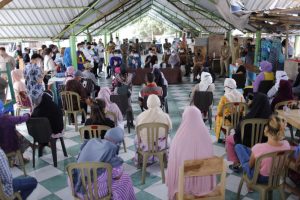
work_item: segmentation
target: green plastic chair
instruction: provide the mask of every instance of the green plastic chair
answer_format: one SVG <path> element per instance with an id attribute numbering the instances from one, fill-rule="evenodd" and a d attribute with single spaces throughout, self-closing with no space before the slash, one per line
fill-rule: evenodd
<path id="1" fill-rule="evenodd" d="M 268 120 L 266 119 L 261 119 L 257 118 L 255 119 L 246 119 L 241 122 L 241 139 L 242 143 L 244 141 L 245 131 L 246 126 L 251 125 L 251 145 L 250 147 L 254 146 L 255 144 L 260 143 L 262 142 L 262 138 L 264 134 L 264 130 L 266 123 L 267 125 Z"/>
<path id="2" fill-rule="evenodd" d="M 75 187 L 73 181 L 73 171 L 75 170 L 79 170 L 80 172 L 80 176 L 84 193 L 83 196 L 84 196 L 84 200 L 91 200 L 89 199 L 98 200 L 110 200 L 112 196 L 112 167 L 111 165 L 107 163 L 97 162 L 86 162 L 84 163 L 72 163 L 68 165 L 67 165 L 66 169 L 70 180 L 71 188 L 74 199 L 80 199 L 77 195 L 75 191 Z M 97 173 L 98 169 L 105 169 L 107 173 L 107 180 L 108 194 L 104 197 L 100 198 L 100 197 L 98 193 L 98 175 Z"/>
<path id="3" fill-rule="evenodd" d="M 140 164 L 141 158 L 142 157 L 143 158 L 142 171 L 142 184 L 146 183 L 145 182 L 145 179 L 147 163 L 149 157 L 151 156 L 155 156 L 159 158 L 160 167 L 162 176 L 162 183 L 165 183 L 165 179 L 164 168 L 166 160 L 166 157 L 163 157 L 166 155 L 168 148 L 167 140 L 168 138 L 168 132 L 169 128 L 168 125 L 161 123 L 147 123 L 136 126 L 136 131 L 138 139 L 138 146 L 137 150 L 138 156 L 138 164 Z M 147 134 L 147 141 L 148 151 L 143 151 L 141 147 L 142 146 L 141 141 L 141 131 L 146 128 Z M 159 149 L 157 144 L 159 143 L 159 137 L 165 137 L 165 148 L 163 149 Z M 161 132 L 158 131 L 163 130 L 163 135 L 160 135 Z"/>
<path id="4" fill-rule="evenodd" d="M 272 191 L 276 189 L 279 190 L 281 199 L 285 200 L 284 185 L 284 181 L 286 176 L 286 172 L 288 168 L 289 161 L 289 157 L 292 151 L 290 150 L 286 150 L 288 151 L 279 151 L 266 154 L 259 157 L 256 160 L 254 168 L 254 174 L 252 180 L 251 178 L 250 180 L 245 172 L 241 178 L 241 179 L 238 190 L 237 197 L 238 200 L 240 199 L 240 195 L 243 183 L 245 181 L 249 187 L 255 190 L 260 192 L 260 200 L 263 200 L 268 199 L 268 195 L 272 195 Z M 258 179 L 260 171 L 261 165 L 262 160 L 266 159 L 268 158 L 272 159 L 272 163 L 270 171 L 268 183 L 264 184 L 262 184 L 258 183 Z"/>

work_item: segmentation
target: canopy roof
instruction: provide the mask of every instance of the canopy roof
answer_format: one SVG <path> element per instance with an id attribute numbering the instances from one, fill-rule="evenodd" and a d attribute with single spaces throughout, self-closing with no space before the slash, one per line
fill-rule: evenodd
<path id="1" fill-rule="evenodd" d="M 28 38 L 43 39 L 63 39 L 68 38 L 71 34 L 78 35 L 82 33 L 89 33 L 96 35 L 113 32 L 127 24 L 134 22 L 141 17 L 145 16 L 149 16 L 178 30 L 187 30 L 194 33 L 223 33 L 234 28 L 253 31 L 262 27 L 252 22 L 254 14 L 261 14 L 262 10 L 271 10 L 279 8 L 289 9 L 300 6 L 300 1 L 296 0 L 231 0 L 231 5 L 225 0 L 123 0 L 20 0 L 0 0 L 0 39 L 24 39 Z M 231 10 L 232 3 L 239 2 L 243 7 L 243 13 L 239 15 L 233 14 Z M 298 26 L 291 25 L 290 27 L 298 28 Z"/>

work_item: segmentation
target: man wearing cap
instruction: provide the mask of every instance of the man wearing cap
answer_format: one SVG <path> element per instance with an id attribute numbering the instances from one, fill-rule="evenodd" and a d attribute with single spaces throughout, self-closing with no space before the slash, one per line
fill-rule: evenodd
<path id="1" fill-rule="evenodd" d="M 74 75 L 74 78 L 68 81 L 66 84 L 65 90 L 77 93 L 80 97 L 80 104 L 81 108 L 83 108 L 87 113 L 87 104 L 89 103 L 89 99 L 87 97 L 87 93 L 81 83 L 81 78 L 82 80 L 83 75 L 81 71 L 77 70 Z M 76 99 L 73 99 L 74 107 L 74 109 L 78 109 L 76 108 L 77 104 Z M 85 122 L 85 118 L 83 114 L 82 115 L 82 119 L 81 123 L 83 123 Z"/>

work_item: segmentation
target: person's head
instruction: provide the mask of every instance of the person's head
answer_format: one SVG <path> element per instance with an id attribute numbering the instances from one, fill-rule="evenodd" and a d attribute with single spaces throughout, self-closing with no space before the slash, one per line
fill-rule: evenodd
<path id="1" fill-rule="evenodd" d="M 82 72 L 79 70 L 77 70 L 74 74 L 74 79 L 78 81 L 82 81 L 81 80 L 83 76 Z"/>
<path id="2" fill-rule="evenodd" d="M 208 85 L 213 83 L 213 80 L 211 74 L 208 72 L 204 72 L 204 70 L 201 74 L 201 81 L 202 83 L 206 83 Z"/>
<path id="3" fill-rule="evenodd" d="M 52 57 L 52 49 L 51 48 L 47 48 L 44 50 L 44 54 L 49 56 Z"/>
<path id="4" fill-rule="evenodd" d="M 236 45 L 238 45 L 238 38 L 235 37 L 233 40 L 233 44 Z"/>
<path id="5" fill-rule="evenodd" d="M 20 69 L 15 69 L 11 71 L 11 75 L 13 83 L 16 82 L 21 81 L 23 77 L 23 71 Z"/>
<path id="6" fill-rule="evenodd" d="M 104 111 L 105 105 L 103 109 L 102 104 L 106 105 L 105 104 L 105 102 L 103 100 L 99 99 L 97 99 L 96 102 L 93 103 L 91 107 L 91 114 L 90 116 L 93 122 L 98 121 L 103 120 L 105 119 L 105 115 Z"/>
<path id="7" fill-rule="evenodd" d="M 77 45 L 77 49 L 81 51 L 82 49 L 83 51 L 84 44 L 82 43 L 78 43 Z"/>
<path id="8" fill-rule="evenodd" d="M 124 130 L 119 127 L 114 127 L 116 128 L 112 128 L 107 131 L 104 137 L 104 139 L 105 139 L 115 144 L 121 144 L 122 141 L 123 143 L 124 137 Z"/>
<path id="9" fill-rule="evenodd" d="M 248 38 L 246 42 L 248 44 L 246 45 L 251 45 L 253 41 L 253 38 Z"/>
<path id="10" fill-rule="evenodd" d="M 68 66 L 70 67 L 67 67 L 65 75 L 71 77 L 69 76 L 73 77 L 75 73 L 75 70 L 73 66 Z"/>
<path id="11" fill-rule="evenodd" d="M 136 39 L 136 43 L 139 43 L 139 39 Z"/>
<path id="12" fill-rule="evenodd" d="M 45 45 L 43 45 L 41 46 L 42 50 L 46 49 L 48 47 Z"/>
<path id="13" fill-rule="evenodd" d="M 172 50 L 171 53 L 172 56 L 175 56 L 176 54 L 175 50 Z"/>
<path id="14" fill-rule="evenodd" d="M 287 98 L 292 97 L 292 84 L 287 80 L 283 80 L 282 78 L 279 83 L 278 94 Z"/>
<path id="15" fill-rule="evenodd" d="M 31 63 L 34 64 L 35 64 L 41 67 L 43 66 L 42 64 L 43 62 L 42 63 L 43 59 L 43 58 L 40 54 L 36 54 L 36 53 L 32 55 L 31 58 Z"/>
<path id="16" fill-rule="evenodd" d="M 0 56 L 5 56 L 6 55 L 6 51 L 5 47 L 0 47 Z"/>
<path id="17" fill-rule="evenodd" d="M 146 78 L 146 82 L 149 83 L 153 83 L 154 81 L 154 75 L 151 73 L 147 73 Z"/>
<path id="18" fill-rule="evenodd" d="M 226 78 L 224 82 L 224 85 L 225 93 L 232 90 L 237 88 L 236 81 L 234 79 L 230 78 Z"/>
<path id="19" fill-rule="evenodd" d="M 91 63 L 88 62 L 84 64 L 84 69 L 89 71 L 93 68 L 92 67 Z"/>
<path id="20" fill-rule="evenodd" d="M 224 39 L 224 45 L 225 47 L 228 43 L 228 40 L 226 39 Z"/>
<path id="21" fill-rule="evenodd" d="M 116 37 L 116 41 L 119 41 L 119 37 Z"/>
<path id="22" fill-rule="evenodd" d="M 238 58 L 236 61 L 236 63 L 239 65 L 237 66 L 243 65 L 243 62 L 241 58 Z"/>
<path id="23" fill-rule="evenodd" d="M 272 70 L 272 64 L 270 62 L 266 61 L 262 61 L 260 64 L 261 71 L 264 72 L 271 72 Z"/>
<path id="24" fill-rule="evenodd" d="M 161 102 L 158 96 L 154 94 L 150 94 L 152 95 L 149 95 L 147 101 L 147 105 L 148 109 L 159 108 L 160 108 L 161 104 Z"/>
<path id="25" fill-rule="evenodd" d="M 30 49 L 29 48 L 25 48 L 24 50 L 26 54 L 30 52 Z"/>
<path id="26" fill-rule="evenodd" d="M 272 140 L 279 141 L 283 139 L 285 135 L 285 130 L 286 124 L 285 120 L 277 115 L 273 115 L 269 118 L 268 122 L 265 127 L 264 132 L 265 136 L 268 137 L 268 141 L 270 139 Z"/>
<path id="27" fill-rule="evenodd" d="M 168 39 L 165 39 L 165 43 L 168 43 Z"/>
<path id="28" fill-rule="evenodd" d="M 99 42 L 100 43 L 102 43 L 102 39 L 100 37 Z"/>

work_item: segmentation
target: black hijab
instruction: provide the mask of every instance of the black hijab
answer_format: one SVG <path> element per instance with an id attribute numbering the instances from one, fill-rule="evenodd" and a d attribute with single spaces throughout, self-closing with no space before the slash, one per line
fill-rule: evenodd
<path id="1" fill-rule="evenodd" d="M 42 99 L 39 105 L 33 110 L 32 117 L 35 118 L 43 117 L 48 118 L 49 121 L 52 129 L 52 131 L 54 134 L 61 133 L 64 127 L 63 118 L 63 114 L 61 110 L 59 108 L 53 101 L 51 94 L 52 93 L 46 92 L 45 91 L 42 95 Z"/>
<path id="2" fill-rule="evenodd" d="M 254 96 L 252 104 L 250 105 L 250 109 L 249 113 L 242 119 L 251 119 L 258 118 L 267 119 L 271 116 L 272 112 L 270 104 L 268 98 L 265 94 L 261 93 L 256 93 Z M 244 139 L 243 144 L 249 147 L 251 146 L 251 127 L 246 126 L 245 128 Z M 234 135 L 234 140 L 236 144 L 238 144 L 242 143 L 241 138 L 241 121 L 238 126 Z M 264 135 L 261 142 L 265 142 L 267 139 Z"/>

